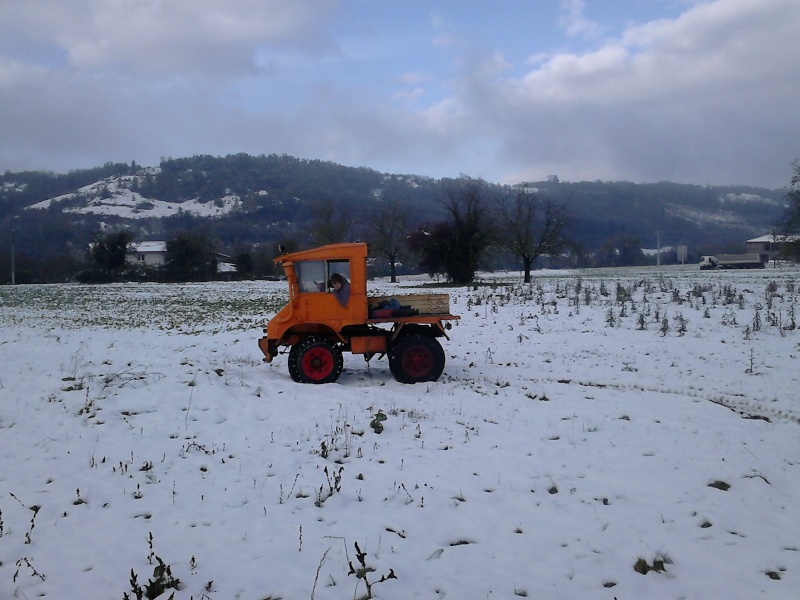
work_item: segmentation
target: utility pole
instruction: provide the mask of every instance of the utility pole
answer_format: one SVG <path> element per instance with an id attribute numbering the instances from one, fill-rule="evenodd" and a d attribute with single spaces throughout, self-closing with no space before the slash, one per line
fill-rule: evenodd
<path id="1" fill-rule="evenodd" d="M 15 231 L 12 227 L 11 234 L 11 282 L 12 286 L 15 285 Z"/>
<path id="2" fill-rule="evenodd" d="M 661 244 L 660 243 L 660 231 L 657 231 L 657 266 L 661 267 L 660 266 L 661 261 L 660 260 L 661 256 L 660 251 Z"/>
<path id="3" fill-rule="evenodd" d="M 15 285 L 16 282 L 15 277 L 15 228 L 10 228 L 12 229 L 0 230 L 0 232 L 10 232 L 11 252 L 11 285 Z"/>

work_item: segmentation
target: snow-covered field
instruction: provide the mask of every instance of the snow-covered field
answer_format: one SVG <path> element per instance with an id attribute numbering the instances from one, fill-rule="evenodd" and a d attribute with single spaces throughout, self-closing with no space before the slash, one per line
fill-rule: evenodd
<path id="1" fill-rule="evenodd" d="M 265 366 L 256 345 L 261 326 L 285 298 L 282 283 L 232 283 L 197 285 L 21 286 L 0 289 L 0 598 L 76 599 L 168 598 L 183 599 L 453 599 L 797 599 L 800 586 L 800 332 L 793 328 L 800 291 L 798 269 L 708 273 L 691 268 L 539 273 L 530 287 L 509 276 L 487 276 L 488 285 L 450 290 L 453 311 L 463 316 L 444 343 L 448 362 L 440 382 L 406 387 L 392 380 L 386 362 L 347 356 L 340 382 L 323 387 L 292 383 L 283 357 Z M 374 293 L 408 292 L 417 282 L 394 285 L 377 282 Z M 381 434 L 370 426 L 379 411 L 386 416 Z"/>

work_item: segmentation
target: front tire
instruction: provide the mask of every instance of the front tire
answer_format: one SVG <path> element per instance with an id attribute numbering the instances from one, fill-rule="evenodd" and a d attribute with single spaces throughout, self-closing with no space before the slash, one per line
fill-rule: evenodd
<path id="1" fill-rule="evenodd" d="M 445 363 L 445 356 L 441 344 L 433 337 L 422 335 L 408 335 L 398 339 L 389 351 L 388 357 L 390 370 L 395 379 L 400 383 L 411 384 L 438 380 L 443 371 Z"/>
<path id="2" fill-rule="evenodd" d="M 294 381 L 301 383 L 319 384 L 332 383 L 338 380 L 343 368 L 343 358 L 341 350 L 325 338 L 314 336 L 310 336 L 305 338 L 291 348 L 289 355 L 288 367 L 290 375 Z"/>

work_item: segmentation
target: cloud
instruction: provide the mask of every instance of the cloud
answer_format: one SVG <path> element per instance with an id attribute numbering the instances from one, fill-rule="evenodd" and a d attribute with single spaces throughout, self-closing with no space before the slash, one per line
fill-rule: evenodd
<path id="1" fill-rule="evenodd" d="M 560 19 L 560 24 L 569 36 L 578 36 L 590 38 L 594 38 L 598 35 L 600 28 L 599 24 L 585 18 L 584 14 L 585 0 L 561 0 L 559 2 L 562 12 L 562 16 Z"/>
<path id="2" fill-rule="evenodd" d="M 795 136 L 788 132 L 800 132 L 800 120 L 794 105 L 800 91 L 800 52 L 792 41 L 800 24 L 800 5 L 790 0 L 721 0 L 697 6 L 674 20 L 665 20 L 629 28 L 620 39 L 607 41 L 600 49 L 582 54 L 556 54 L 539 63 L 521 78 L 500 82 L 503 92 L 494 94 L 497 102 L 486 114 L 500 116 L 494 122 L 505 162 L 520 165 L 513 175 L 557 172 L 568 178 L 581 178 L 603 173 L 606 178 L 665 179 L 712 183 L 719 181 L 774 185 L 786 176 L 793 153 L 800 152 Z M 479 97 L 471 109 L 484 112 L 483 98 Z M 484 82 L 496 90 L 498 81 Z M 774 159 L 783 155 L 785 163 Z"/>
<path id="3" fill-rule="evenodd" d="M 65 170 L 120 160 L 156 165 L 160 157 L 237 152 L 285 153 L 390 171 L 442 177 L 463 174 L 511 183 L 556 174 L 561 180 L 590 179 L 669 180 L 696 183 L 741 183 L 779 187 L 789 180 L 792 161 L 799 156 L 800 111 L 795 109 L 800 92 L 800 4 L 793 0 L 717 0 L 694 4 L 677 17 L 629 25 L 614 37 L 599 38 L 608 23 L 587 21 L 583 1 L 563 2 L 548 24 L 531 18 L 524 22 L 556 31 L 556 21 L 582 37 L 569 51 L 569 39 L 548 37 L 546 46 L 527 34 L 509 44 L 508 19 L 445 11 L 432 17 L 422 3 L 369 3 L 375 11 L 353 26 L 348 4 L 334 0 L 70 0 L 0 2 L 0 171 L 34 168 Z M 385 6 L 420 12 L 403 15 L 402 28 Z M 531 10 L 529 2 L 518 2 L 518 10 Z M 447 35 L 448 44 L 438 45 L 438 35 Z"/>
<path id="4" fill-rule="evenodd" d="M 332 0 L 228 0 L 224 3 L 214 0 L 41 0 L 34 2 L 5 3 L 0 15 L 11 26 L 0 29 L 6 38 L 30 47 L 48 40 L 48 44 L 64 53 L 68 66 L 80 70 L 112 70 L 140 75 L 163 74 L 239 73 L 253 68 L 253 54 L 262 46 L 318 55 L 331 50 L 335 45 L 331 37 L 325 35 L 322 27 L 336 3 Z"/>
<path id="5" fill-rule="evenodd" d="M 418 100 L 423 97 L 425 93 L 423 89 L 419 87 L 411 88 L 399 91 L 393 95 L 394 98 L 401 99 L 406 101 L 412 103 Z"/>

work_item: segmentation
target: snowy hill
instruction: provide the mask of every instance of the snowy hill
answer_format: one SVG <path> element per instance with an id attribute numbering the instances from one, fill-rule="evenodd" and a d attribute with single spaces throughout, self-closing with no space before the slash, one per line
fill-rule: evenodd
<path id="1" fill-rule="evenodd" d="M 181 211 L 199 217 L 219 217 L 241 208 L 241 199 L 235 194 L 230 194 L 215 200 L 204 202 L 194 199 L 181 202 L 168 202 L 146 197 L 135 191 L 142 177 L 157 173 L 159 169 L 147 169 L 140 175 L 112 176 L 80 188 L 75 192 L 65 194 L 39 202 L 28 207 L 29 210 L 51 209 L 58 206 L 65 213 L 113 216 L 125 219 L 161 218 L 174 215 Z"/>
<path id="2" fill-rule="evenodd" d="M 106 176 L 50 197 L 33 198 L 25 204 L 29 210 L 46 209 L 76 215 L 113 216 L 130 220 L 170 217 L 181 212 L 201 218 L 221 218 L 241 211 L 266 224 L 308 218 L 308 206 L 325 198 L 344 204 L 357 215 L 381 197 L 398 198 L 412 206 L 419 219 L 437 218 L 442 190 L 440 181 L 412 175 L 388 174 L 365 169 L 285 156 L 252 156 L 239 154 L 222 157 L 201 156 L 164 160 L 159 167 L 113 166 L 101 171 Z M 627 231 L 644 238 L 659 229 L 682 239 L 672 241 L 696 244 L 709 238 L 744 239 L 770 231 L 783 209 L 783 192 L 742 186 L 718 187 L 666 183 L 636 184 L 628 182 L 523 182 L 510 189 L 486 181 L 489 195 L 501 196 L 518 190 L 537 193 L 569 207 L 578 238 L 591 247 L 615 232 Z M 13 173 L 2 177 L 2 198 L 12 199 L 27 187 L 22 178 L 17 182 Z"/>

